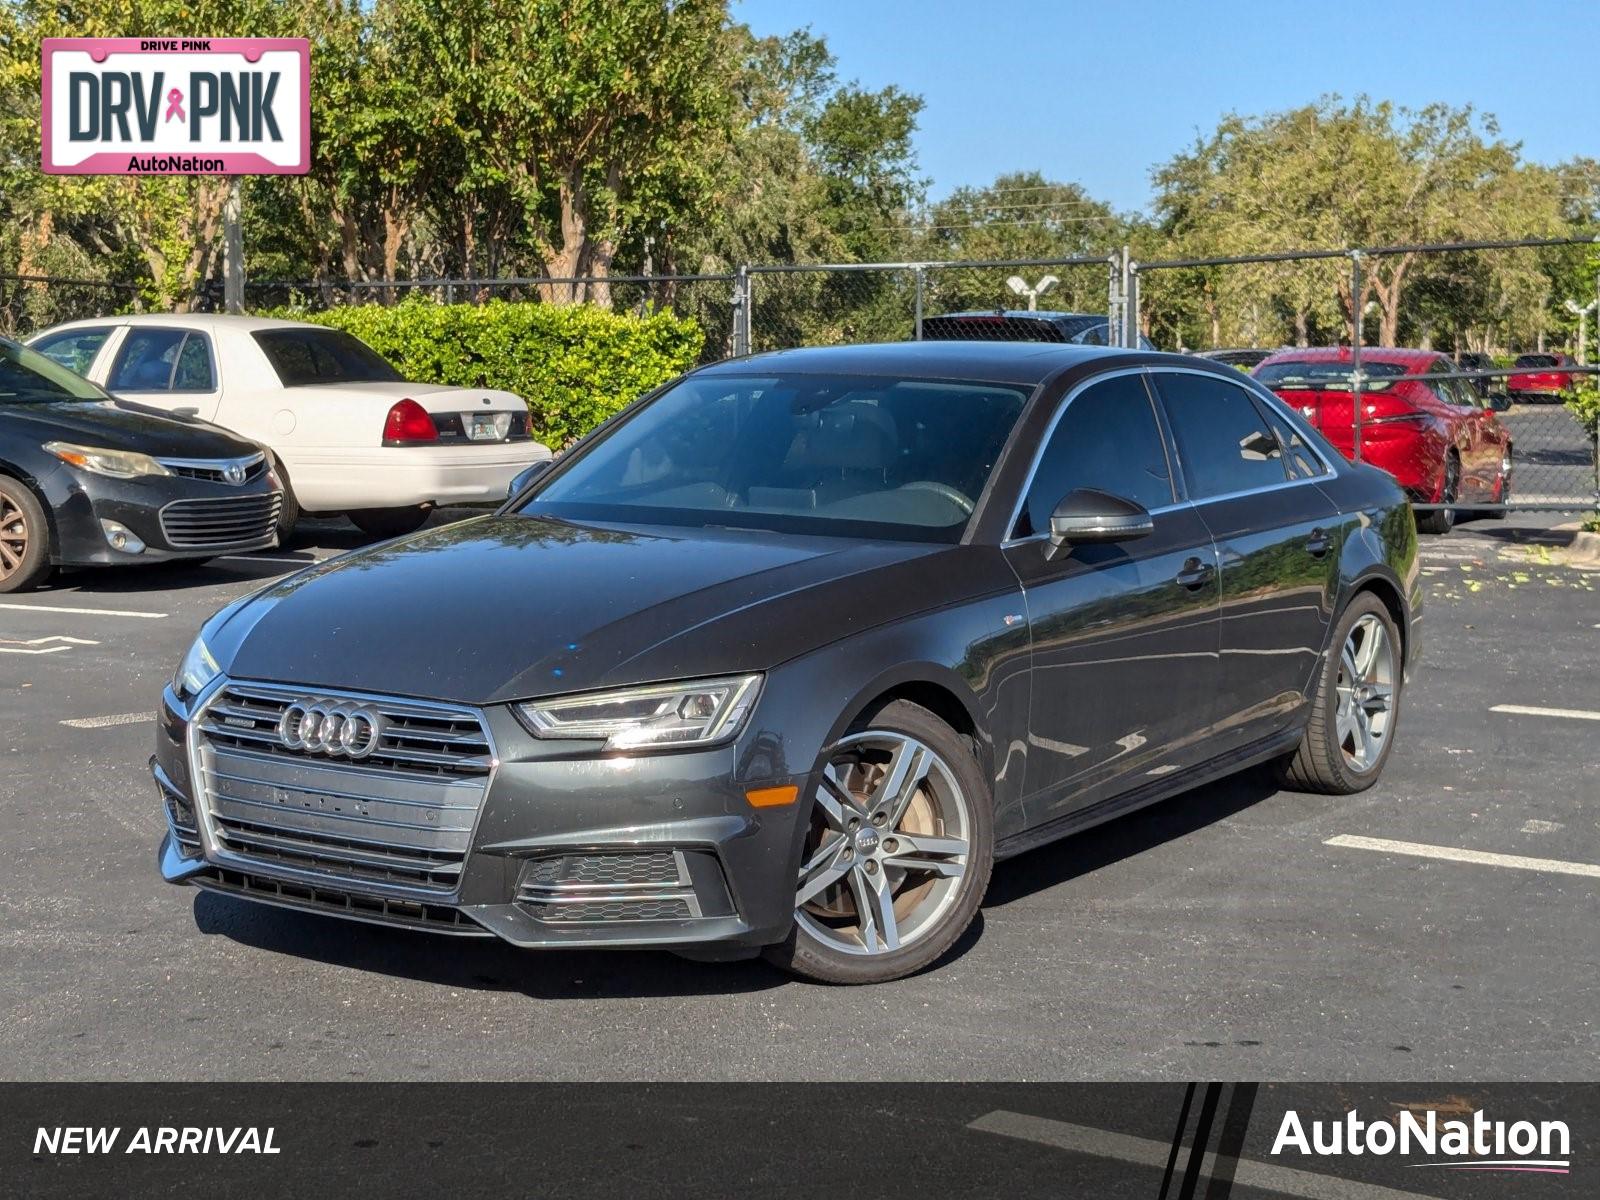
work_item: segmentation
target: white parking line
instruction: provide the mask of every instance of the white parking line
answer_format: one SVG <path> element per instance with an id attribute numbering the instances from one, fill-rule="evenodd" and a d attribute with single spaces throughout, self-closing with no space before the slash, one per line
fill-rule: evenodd
<path id="1" fill-rule="evenodd" d="M 1019 1139 L 1076 1153 L 1134 1163 L 1164 1171 L 1171 1151 L 1171 1145 L 1153 1140 L 999 1109 L 970 1122 L 968 1129 Z M 1233 1178 L 1236 1185 L 1314 1200 L 1430 1200 L 1428 1194 L 1401 1190 L 1304 1171 L 1250 1159 L 1235 1159 Z M 1208 1152 L 1202 1164 L 1202 1174 L 1209 1179 L 1216 1172 L 1219 1156 Z"/>
<path id="2" fill-rule="evenodd" d="M 166 619 L 168 613 L 131 610 L 111 610 L 92 608 L 64 607 L 35 604 L 0 603 L 0 609 L 41 612 L 60 614 L 101 616 L 150 619 Z"/>
<path id="3" fill-rule="evenodd" d="M 59 724 L 69 727 L 83 729 L 91 729 L 125 725 L 153 721 L 157 715 L 152 712 L 137 712 L 95 717 L 61 720 Z"/>
<path id="4" fill-rule="evenodd" d="M 42 655 L 68 651 L 75 646 L 89 646 L 100 645 L 98 641 L 61 636 L 51 636 L 23 641 L 0 640 L 0 653 L 32 655 Z"/>
<path id="5" fill-rule="evenodd" d="M 1490 707 L 1489 711 L 1498 713 L 1600 721 L 1600 711 L 1503 704 Z"/>
<path id="6" fill-rule="evenodd" d="M 1593 878 L 1600 878 L 1600 865 L 1552 859 L 1478 851 L 1426 844 L 1350 835 L 1339 835 L 1327 840 L 1323 845 L 1369 850 L 1424 858 Z"/>

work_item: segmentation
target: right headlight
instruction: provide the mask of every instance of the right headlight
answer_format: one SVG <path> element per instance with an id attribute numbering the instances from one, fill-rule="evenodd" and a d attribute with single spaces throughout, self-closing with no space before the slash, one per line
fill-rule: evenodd
<path id="1" fill-rule="evenodd" d="M 197 637 L 182 660 L 173 678 L 174 691 L 186 701 L 196 695 L 220 673 L 220 668 L 201 637 Z"/>
<path id="2" fill-rule="evenodd" d="M 62 461 L 86 471 L 115 478 L 136 478 L 146 476 L 170 476 L 172 471 L 150 456 L 142 453 L 52 441 L 44 444 L 43 448 Z"/>
<path id="3" fill-rule="evenodd" d="M 735 738 L 756 701 L 762 676 L 750 675 L 638 687 L 526 702 L 517 706 L 535 735 L 555 739 L 604 740 L 606 750 L 701 747 Z"/>

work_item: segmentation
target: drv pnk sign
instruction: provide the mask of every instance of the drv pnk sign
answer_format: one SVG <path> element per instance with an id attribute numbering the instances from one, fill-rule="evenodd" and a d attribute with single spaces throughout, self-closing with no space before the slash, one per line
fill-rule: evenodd
<path id="1" fill-rule="evenodd" d="M 52 38 L 43 40 L 42 163 L 44 172 L 63 174 L 302 174 L 310 165 L 309 40 L 280 38 L 148 39 L 133 38 Z"/>

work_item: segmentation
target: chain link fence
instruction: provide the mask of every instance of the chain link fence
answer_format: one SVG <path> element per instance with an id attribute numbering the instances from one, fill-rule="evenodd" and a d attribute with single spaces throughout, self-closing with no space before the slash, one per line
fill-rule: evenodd
<path id="1" fill-rule="evenodd" d="M 20 275 L 0 275 L 0 337 L 23 338 L 52 325 L 72 320 L 138 311 L 142 291 L 136 284 L 41 275 Z"/>
<path id="2" fill-rule="evenodd" d="M 1203 355 L 1255 374 L 1301 411 L 1348 457 L 1389 469 L 1406 487 L 1420 513 L 1514 510 L 1600 511 L 1600 465 L 1591 397 L 1598 383 L 1588 330 L 1600 297 L 1552 297 L 1552 256 L 1592 253 L 1592 239 L 1523 239 L 1514 241 L 1422 245 L 1130 262 L 1125 277 L 1122 341 L 1142 333 L 1164 349 Z M 1577 329 L 1551 318 L 1552 311 L 1571 312 Z"/>

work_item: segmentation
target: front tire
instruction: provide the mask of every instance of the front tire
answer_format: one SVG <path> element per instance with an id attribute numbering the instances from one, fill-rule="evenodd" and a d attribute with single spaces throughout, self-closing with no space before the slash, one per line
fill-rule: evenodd
<path id="1" fill-rule="evenodd" d="M 424 525 L 433 509 L 425 506 L 398 508 L 357 510 L 349 513 L 349 519 L 363 532 L 376 538 L 393 538 L 413 532 Z"/>
<path id="2" fill-rule="evenodd" d="M 894 701 L 862 720 L 825 754 L 796 886 L 794 927 L 786 941 L 763 952 L 770 962 L 802 977 L 837 984 L 884 983 L 920 971 L 940 959 L 974 920 L 987 887 L 993 863 L 993 815 L 990 788 L 970 743 L 929 711 L 907 701 Z"/>
<path id="3" fill-rule="evenodd" d="M 49 551 L 50 534 L 43 508 L 27 486 L 10 477 L 0 477 L 0 595 L 29 590 L 42 584 L 51 574 Z"/>
<path id="4" fill-rule="evenodd" d="M 1387 607 L 1371 592 L 1360 593 L 1341 614 L 1330 643 L 1330 651 L 1320 668 L 1308 723 L 1298 750 L 1281 763 L 1280 778 L 1293 789 L 1324 794 L 1347 795 L 1363 791 L 1377 782 L 1393 744 L 1402 684 L 1401 640 L 1399 632 Z"/>

